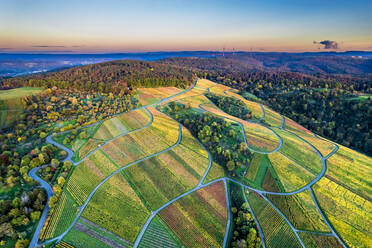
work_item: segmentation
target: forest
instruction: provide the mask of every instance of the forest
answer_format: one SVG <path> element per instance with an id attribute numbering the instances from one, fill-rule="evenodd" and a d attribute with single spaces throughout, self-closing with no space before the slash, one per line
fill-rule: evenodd
<path id="1" fill-rule="evenodd" d="M 308 74 L 280 71 L 266 71 L 254 69 L 247 69 L 244 62 L 228 58 L 210 59 L 184 58 L 167 59 L 162 62 L 193 69 L 201 76 L 216 82 L 221 83 L 239 90 L 244 97 L 258 97 L 261 101 L 280 113 L 287 116 L 312 131 L 341 144 L 371 155 L 372 150 L 372 77 L 369 73 L 363 76 L 340 75 Z"/>
<path id="2" fill-rule="evenodd" d="M 223 166 L 230 175 L 235 176 L 238 172 L 240 168 L 244 168 L 250 163 L 251 154 L 246 145 L 243 139 L 243 136 L 241 130 L 238 126 L 219 117 L 209 114 L 203 114 L 193 110 L 188 106 L 181 103 L 172 102 L 162 109 L 162 111 L 170 115 L 179 122 L 181 123 L 190 130 L 192 134 L 200 140 L 212 154 L 214 161 Z"/>
<path id="3" fill-rule="evenodd" d="M 173 86 L 181 88 L 185 88 L 193 82 L 195 76 L 191 70 L 181 69 L 175 66 L 161 64 L 153 62 L 149 62 L 130 60 L 120 61 L 115 61 L 89 65 L 76 67 L 59 71 L 14 78 L 6 79 L 2 81 L 1 87 L 12 87 L 10 88 L 25 86 L 46 88 L 55 86 L 61 89 L 65 89 L 92 92 L 120 94 L 121 92 L 126 94 L 130 93 L 133 88 L 140 87 L 152 87 Z"/>

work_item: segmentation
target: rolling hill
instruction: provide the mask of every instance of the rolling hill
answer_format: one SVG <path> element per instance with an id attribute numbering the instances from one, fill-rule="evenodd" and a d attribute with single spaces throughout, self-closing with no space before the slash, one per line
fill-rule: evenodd
<path id="1" fill-rule="evenodd" d="M 38 167 L 30 171 L 29 176 L 38 181 L 51 193 L 49 197 L 54 203 L 50 210 L 46 207 L 30 246 L 55 244 L 59 247 L 243 247 L 341 247 L 371 247 L 372 242 L 371 223 L 372 217 L 371 158 L 313 133 L 289 118 L 260 103 L 245 99 L 230 87 L 204 79 L 198 79 L 188 89 L 166 88 L 138 88 L 137 92 L 142 105 L 130 111 L 112 116 L 75 131 L 71 130 L 49 136 L 46 141 L 66 151 L 68 155 L 64 161 L 71 161 L 72 168 L 59 188 L 52 190 L 37 173 Z"/>

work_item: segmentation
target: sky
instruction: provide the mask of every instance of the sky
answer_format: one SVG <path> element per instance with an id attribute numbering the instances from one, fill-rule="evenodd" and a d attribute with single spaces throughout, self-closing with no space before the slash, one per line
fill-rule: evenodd
<path id="1" fill-rule="evenodd" d="M 0 52 L 26 52 L 77 53 L 140 52 L 155 51 L 193 51 L 197 50 L 218 51 L 224 50 L 255 51 L 286 51 L 290 52 L 317 51 L 372 50 L 372 0 L 366 0 L 241 0 L 220 1 L 200 0 L 138 0 L 132 1 L 116 0 L 0 0 Z"/>

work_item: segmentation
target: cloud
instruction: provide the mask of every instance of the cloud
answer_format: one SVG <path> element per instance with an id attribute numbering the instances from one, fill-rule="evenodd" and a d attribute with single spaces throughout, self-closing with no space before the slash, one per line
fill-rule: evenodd
<path id="1" fill-rule="evenodd" d="M 63 48 L 66 46 L 55 46 L 51 45 L 53 46 L 47 45 L 36 45 L 38 46 L 33 46 L 31 47 L 38 48 Z"/>
<path id="2" fill-rule="evenodd" d="M 315 41 L 312 43 L 316 44 L 320 44 L 324 46 L 324 49 L 338 49 L 338 43 L 335 41 L 328 40 L 324 40 L 319 42 Z"/>
<path id="3" fill-rule="evenodd" d="M 6 48 L 8 47 L 1 48 L 0 46 L 0 51 L 12 50 L 10 49 L 12 48 Z"/>

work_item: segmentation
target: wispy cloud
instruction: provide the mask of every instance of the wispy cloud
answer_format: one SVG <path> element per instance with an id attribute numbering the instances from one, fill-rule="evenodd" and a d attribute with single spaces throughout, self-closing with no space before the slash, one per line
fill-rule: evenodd
<path id="1" fill-rule="evenodd" d="M 33 46 L 31 47 L 38 48 L 63 48 L 66 46 L 62 46 L 50 45 L 36 45 L 38 46 Z"/>
<path id="2" fill-rule="evenodd" d="M 0 51 L 12 50 L 10 49 L 12 48 L 3 47 L 2 49 L 0 46 Z"/>
<path id="3" fill-rule="evenodd" d="M 312 43 L 316 44 L 320 44 L 324 46 L 324 49 L 338 49 L 339 47 L 337 42 L 335 41 L 328 40 L 324 40 L 319 42 L 315 41 Z"/>

